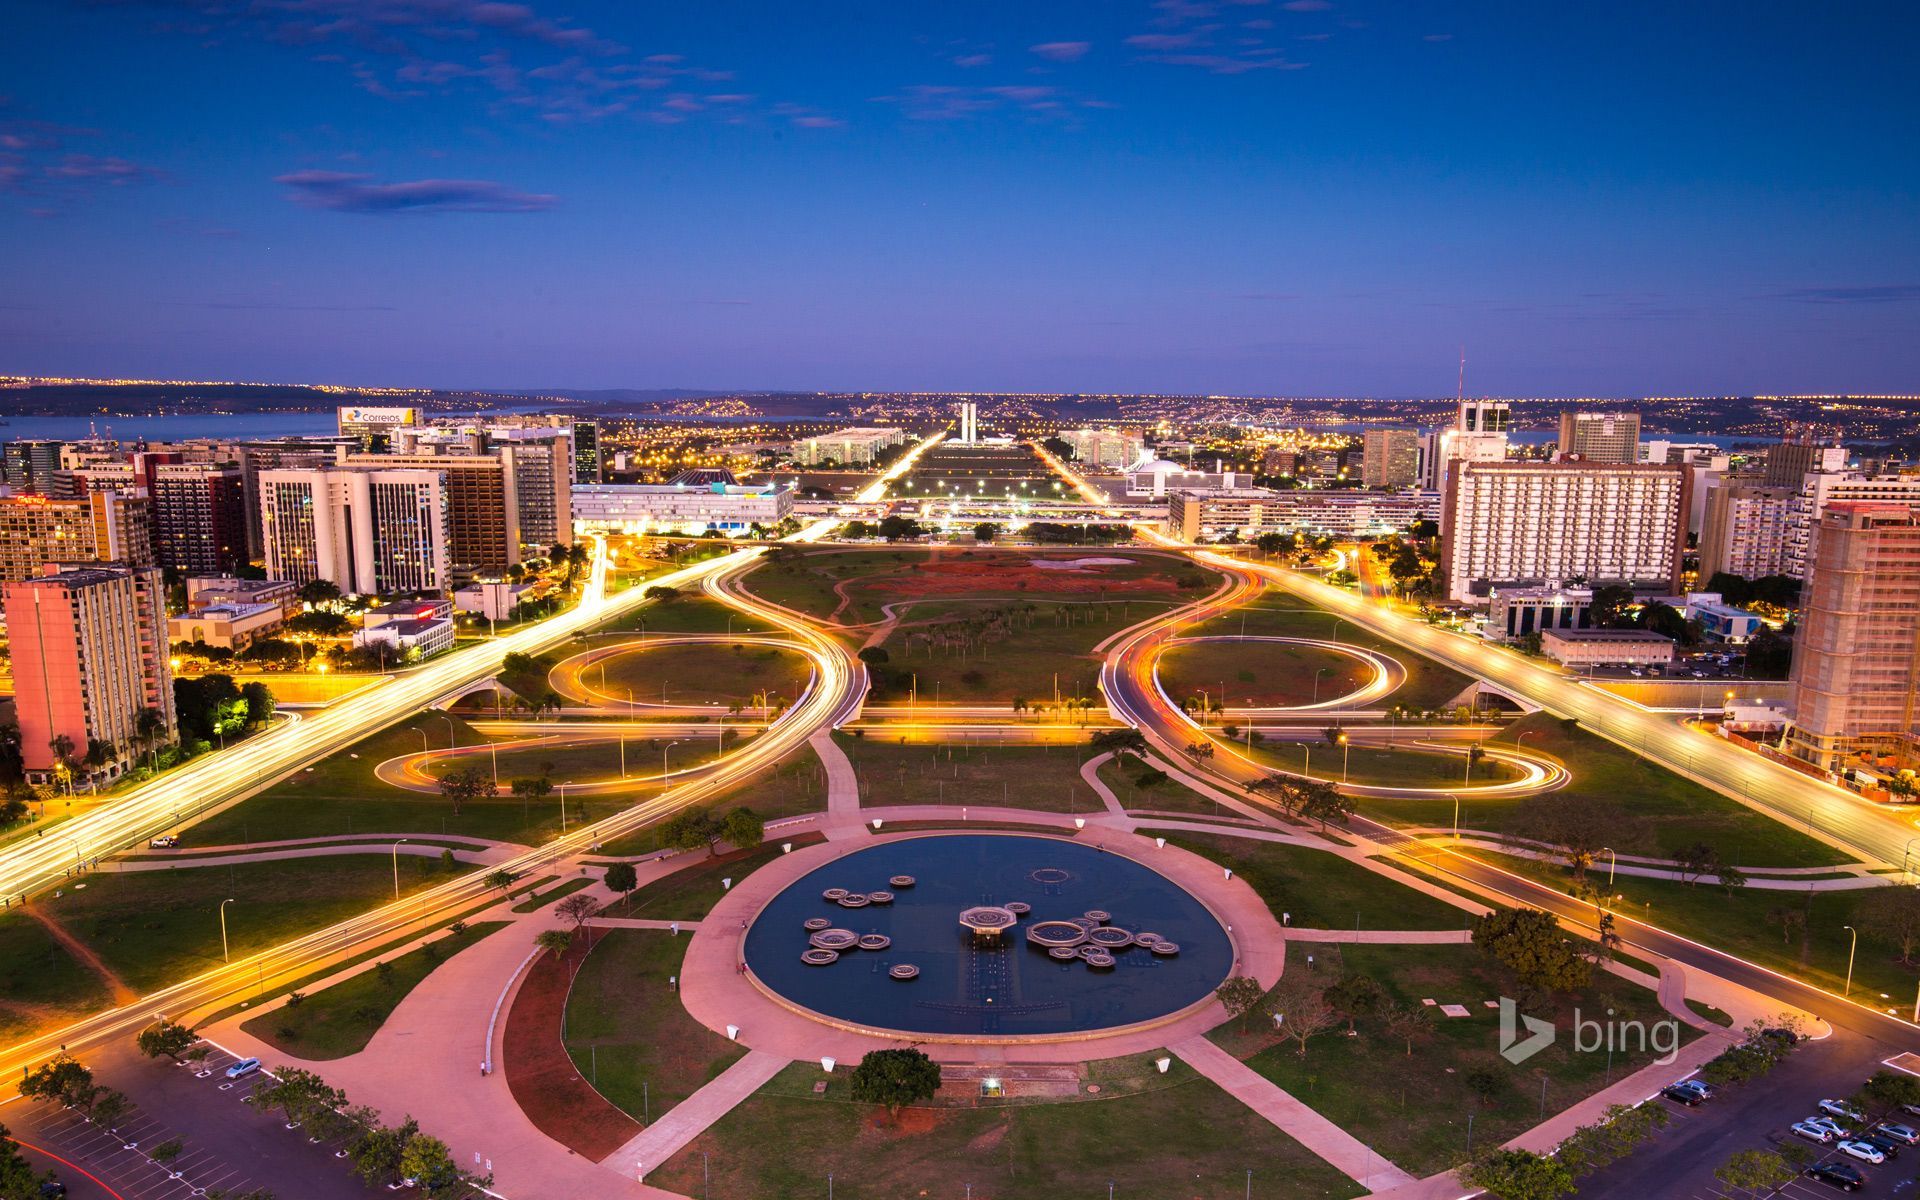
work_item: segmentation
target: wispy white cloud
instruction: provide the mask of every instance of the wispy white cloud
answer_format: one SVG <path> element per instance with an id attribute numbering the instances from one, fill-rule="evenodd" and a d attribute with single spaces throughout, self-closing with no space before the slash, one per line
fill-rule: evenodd
<path id="1" fill-rule="evenodd" d="M 521 192 L 493 180 L 427 179 L 387 183 L 376 182 L 368 175 L 307 169 L 278 176 L 274 181 L 288 188 L 290 198 L 301 205 L 334 211 L 378 215 L 448 212 L 481 213 L 531 213 L 549 210 L 559 204 L 556 196 Z"/>

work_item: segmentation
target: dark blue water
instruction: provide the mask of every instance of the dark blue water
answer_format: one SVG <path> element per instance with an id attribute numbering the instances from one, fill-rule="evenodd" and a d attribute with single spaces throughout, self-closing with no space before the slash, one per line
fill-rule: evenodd
<path id="1" fill-rule="evenodd" d="M 1229 974 L 1234 954 L 1220 922 L 1188 892 L 1138 862 L 1064 839 L 1029 836 L 961 834 L 908 839 L 856 852 L 805 875 L 777 896 L 754 921 L 745 944 L 746 959 L 760 980 L 788 999 L 814 1012 L 873 1027 L 929 1034 L 1015 1036 L 1094 1030 L 1145 1021 L 1183 1008 L 1209 994 Z M 1078 961 L 1059 963 L 1026 942 L 1025 929 L 1037 921 L 1077 917 L 1094 908 L 1110 912 L 1111 925 L 1134 932 L 1152 931 L 1180 945 L 1178 957 L 1158 957 L 1137 946 L 1118 951 L 1116 967 L 1097 971 Z M 814 968 L 799 961 L 809 938 L 804 921 L 824 916 L 840 929 L 888 934 L 894 942 L 886 951 L 847 950 L 834 965 Z M 979 949 L 956 918 L 968 906 L 1024 901 L 1033 907 L 997 949 Z M 892 905 L 849 909 L 821 899 L 822 891 L 835 886 L 859 892 L 891 889 L 898 897 Z M 894 981 L 886 970 L 896 963 L 913 963 L 922 973 L 912 981 Z M 1029 876 L 1040 868 L 1059 868 L 1070 877 L 1063 883 L 1035 883 Z M 913 888 L 892 888 L 887 880 L 902 873 L 917 878 Z"/>

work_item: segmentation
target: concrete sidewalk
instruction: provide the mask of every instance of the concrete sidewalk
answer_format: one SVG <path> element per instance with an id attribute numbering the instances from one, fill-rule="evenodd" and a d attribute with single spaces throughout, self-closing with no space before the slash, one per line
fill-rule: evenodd
<path id="1" fill-rule="evenodd" d="M 840 840 L 863 835 L 859 783 L 856 772 L 849 758 L 828 732 L 823 731 L 810 738 L 808 743 L 820 760 L 826 772 L 828 788 L 826 816 L 819 826 L 829 840 Z"/>
<path id="2" fill-rule="evenodd" d="M 1316 1155 L 1370 1191 L 1416 1183 L 1415 1178 L 1208 1040 L 1200 1035 L 1169 1046 L 1171 1052 Z"/>
<path id="3" fill-rule="evenodd" d="M 647 1171 L 656 1169 L 777 1074 L 792 1060 L 756 1049 L 730 1066 L 727 1070 L 674 1107 L 615 1152 L 599 1162 L 601 1166 L 627 1179 L 642 1180 Z"/>

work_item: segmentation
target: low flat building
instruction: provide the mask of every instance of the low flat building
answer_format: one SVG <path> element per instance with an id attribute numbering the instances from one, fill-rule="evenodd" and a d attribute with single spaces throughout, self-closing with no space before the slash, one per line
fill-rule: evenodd
<path id="1" fill-rule="evenodd" d="M 203 643 L 211 647 L 236 650 L 245 648 L 257 640 L 271 635 L 284 624 L 287 614 L 279 604 L 226 603 L 205 605 L 168 620 L 168 640 L 173 643 Z"/>
<path id="2" fill-rule="evenodd" d="M 367 609 L 362 615 L 363 629 L 371 630 L 404 620 L 427 620 L 451 618 L 455 606 L 450 600 L 428 599 L 391 602 Z"/>
<path id="3" fill-rule="evenodd" d="M 245 579 L 223 576 L 201 576 L 186 578 L 185 585 L 188 609 L 196 609 L 218 605 L 276 605 L 290 615 L 300 607 L 298 586 L 290 581 Z"/>
<path id="4" fill-rule="evenodd" d="M 373 628 L 360 630 L 353 635 L 353 644 L 357 647 L 384 645 L 403 653 L 416 650 L 422 657 L 454 647 L 456 634 L 454 622 L 447 616 L 426 619 L 406 619 L 390 621 Z"/>
<path id="5" fill-rule="evenodd" d="M 906 431 L 896 428 L 874 427 L 854 427 L 795 441 L 791 450 L 795 461 L 808 466 L 835 464 L 842 466 L 871 466 L 887 449 L 904 444 L 907 439 Z"/>
<path id="6" fill-rule="evenodd" d="M 1190 542 L 1232 536 L 1247 538 L 1270 532 L 1296 532 L 1342 537 L 1390 533 L 1410 526 L 1417 520 L 1436 517 L 1440 501 L 1435 493 L 1415 491 L 1386 493 L 1351 490 L 1287 489 L 1231 488 L 1174 491 L 1168 495 L 1168 531 L 1172 536 Z"/>
<path id="7" fill-rule="evenodd" d="M 1542 651 L 1549 658 L 1564 665 L 1577 668 L 1611 666 L 1643 667 L 1669 664 L 1675 659 L 1675 644 L 1672 638 L 1648 631 L 1613 629 L 1568 629 L 1544 631 L 1542 638 Z"/>
<path id="8" fill-rule="evenodd" d="M 1593 593 L 1591 589 L 1542 586 L 1502 587 L 1492 588 L 1489 594 L 1489 610 L 1483 636 L 1492 641 L 1516 642 L 1536 633 L 1544 634 L 1550 630 L 1578 630 L 1588 628 Z"/>
<path id="9" fill-rule="evenodd" d="M 476 581 L 457 590 L 453 597 L 454 608 L 459 612 L 476 614 L 490 621 L 504 621 L 518 604 L 531 593 L 533 586 L 527 582 L 499 581 Z"/>
<path id="10" fill-rule="evenodd" d="M 1717 593 L 1693 593 L 1686 596 L 1683 614 L 1687 619 L 1700 621 L 1704 635 L 1711 640 L 1737 645 L 1743 644 L 1750 640 L 1766 623 L 1759 614 L 1723 602 Z"/>
<path id="11" fill-rule="evenodd" d="M 596 532 L 701 534 L 711 530 L 729 534 L 748 532 L 754 524 L 770 529 L 793 513 L 794 491 L 771 484 L 748 485 L 716 483 L 702 486 L 621 484 L 574 486 L 574 518 L 580 530 Z"/>

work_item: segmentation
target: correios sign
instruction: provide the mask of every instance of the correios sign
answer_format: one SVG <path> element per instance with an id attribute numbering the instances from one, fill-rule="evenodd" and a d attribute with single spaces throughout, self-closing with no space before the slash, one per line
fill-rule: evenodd
<path id="1" fill-rule="evenodd" d="M 418 423 L 420 409 L 405 406 L 387 407 L 373 407 L 351 406 L 338 409 L 338 420 L 343 425 L 413 425 Z"/>

